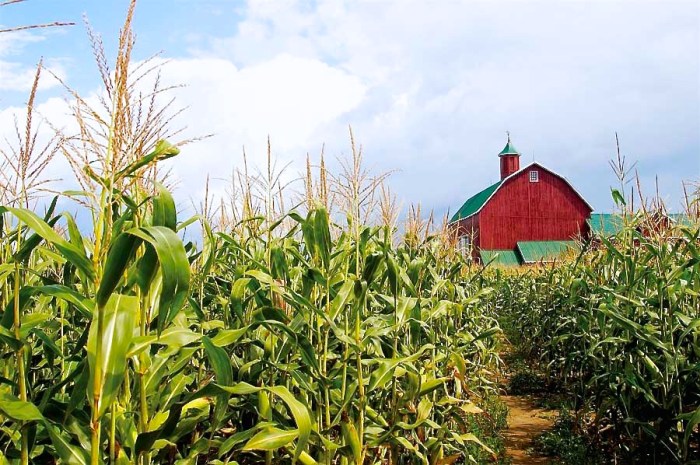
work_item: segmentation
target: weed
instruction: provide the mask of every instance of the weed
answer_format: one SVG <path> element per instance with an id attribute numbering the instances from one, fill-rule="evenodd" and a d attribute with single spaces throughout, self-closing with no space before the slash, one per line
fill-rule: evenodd
<path id="1" fill-rule="evenodd" d="M 581 426 L 574 417 L 566 410 L 562 410 L 559 415 L 552 429 L 545 432 L 536 439 L 535 450 L 541 455 L 551 457 L 555 457 L 558 463 L 569 465 L 598 465 L 603 463 L 600 452 L 595 449 L 590 441 L 582 432 Z"/>

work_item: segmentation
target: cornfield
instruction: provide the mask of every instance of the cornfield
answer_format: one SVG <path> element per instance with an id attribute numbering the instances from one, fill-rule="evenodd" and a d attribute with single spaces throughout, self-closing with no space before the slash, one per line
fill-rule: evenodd
<path id="1" fill-rule="evenodd" d="M 579 414 L 592 414 L 592 428 L 612 447 L 610 454 L 637 463 L 687 463 L 700 457 L 698 426 L 700 421 L 700 230 L 696 224 L 657 230 L 647 227 L 653 215 L 641 213 L 628 216 L 624 229 L 615 236 L 601 242 L 574 259 L 551 268 L 542 268 L 523 273 L 492 276 L 502 284 L 498 305 L 501 319 L 519 348 L 544 365 L 549 376 L 567 388 L 573 397 Z"/>
<path id="2" fill-rule="evenodd" d="M 0 463 L 304 463 L 443 463 L 490 458 L 496 454 L 468 426 L 484 414 L 477 404 L 495 390 L 491 378 L 499 363 L 494 336 L 500 331 L 495 317 L 479 307 L 486 290 L 473 286 L 462 258 L 417 220 L 409 238 L 396 246 L 392 207 L 382 203 L 385 224 L 371 226 L 366 217 L 379 211 L 373 201 L 383 177 L 367 179 L 353 143 L 353 162 L 346 172 L 329 182 L 323 165 L 316 188 L 309 173 L 305 207 L 283 211 L 273 172 L 264 180 L 241 174 L 244 190 L 239 204 L 223 206 L 215 225 L 205 205 L 201 214 L 180 222 L 171 193 L 157 167 L 180 150 L 164 140 L 168 113 L 154 104 L 158 89 L 144 95 L 129 72 L 133 4 L 122 32 L 114 74 L 108 71 L 100 40 L 94 41 L 107 98 L 98 109 L 72 91 L 79 136 L 57 136 L 45 150 L 35 149 L 32 121 L 36 81 L 28 107 L 25 131 L 19 131 L 18 149 L 3 153 L 11 175 L 4 179 L 0 212 L 0 354 Z M 81 204 L 92 220 L 91 228 L 81 227 L 69 211 L 59 211 L 55 198 L 40 215 L 34 211 L 43 183 L 42 172 L 59 152 L 69 160 L 81 189 L 62 194 Z M 199 246 L 184 240 L 184 229 L 201 226 Z M 329 214 L 331 195 L 342 196 L 342 214 Z"/>
<path id="3" fill-rule="evenodd" d="M 246 168 L 234 176 L 230 198 L 217 203 L 207 195 L 198 215 L 179 219 L 164 162 L 178 156 L 183 143 L 168 143 L 179 132 L 169 130 L 170 106 L 158 107 L 163 88 L 142 89 L 148 62 L 131 72 L 133 0 L 120 37 L 116 62 L 111 72 L 99 37 L 90 31 L 105 92 L 97 107 L 68 87 L 78 134 L 60 134 L 37 147 L 33 104 L 42 68 L 40 64 L 27 107 L 25 128 L 18 130 L 16 147 L 2 151 L 0 198 L 0 464 L 58 463 L 81 464 L 416 464 L 491 463 L 502 458 L 497 439 L 503 413 L 492 399 L 497 395 L 504 325 L 512 342 L 545 364 L 550 375 L 571 390 L 581 410 L 593 410 L 597 429 L 615 435 L 616 453 L 668 459 L 679 463 L 698 458 L 700 411 L 700 260 L 698 226 L 649 235 L 641 234 L 633 221 L 620 235 L 555 266 L 513 271 L 476 268 L 456 248 L 447 228 L 422 219 L 419 206 L 411 210 L 399 241 L 395 201 L 385 186 L 385 176 L 372 176 L 362 169 L 362 154 L 351 133 L 352 157 L 339 174 L 328 173 L 322 156 L 316 177 L 309 161 L 302 196 L 296 208 L 284 209 L 290 201 L 269 157 L 267 174 L 251 177 Z M 66 157 L 81 188 L 46 198 L 47 169 L 55 155 Z M 89 224 L 76 220 L 65 201 L 78 203 Z"/>

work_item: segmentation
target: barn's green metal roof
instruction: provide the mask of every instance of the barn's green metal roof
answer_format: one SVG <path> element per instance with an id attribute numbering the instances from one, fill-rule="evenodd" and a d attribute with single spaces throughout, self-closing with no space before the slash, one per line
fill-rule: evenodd
<path id="1" fill-rule="evenodd" d="M 453 222 L 470 216 L 477 212 L 486 202 L 490 197 L 498 188 L 503 181 L 499 181 L 494 184 L 481 191 L 468 199 L 455 214 L 450 221 Z"/>
<path id="2" fill-rule="evenodd" d="M 517 243 L 517 249 L 524 263 L 550 262 L 558 258 L 569 250 L 575 249 L 576 245 L 575 241 L 522 241 Z"/>
<path id="3" fill-rule="evenodd" d="M 510 155 L 520 155 L 520 154 L 515 147 L 514 147 L 509 138 L 507 143 L 503 150 L 499 153 L 499 156 Z"/>
<path id="4" fill-rule="evenodd" d="M 589 226 L 594 236 L 605 237 L 610 237 L 616 235 L 623 229 L 625 220 L 620 214 L 602 213 L 593 213 L 587 221 Z M 687 214 L 671 213 L 666 215 L 674 224 L 681 226 L 693 226 L 693 221 Z"/>
<path id="5" fill-rule="evenodd" d="M 619 214 L 601 213 L 593 213 L 587 220 L 589 226 L 594 236 L 609 237 L 618 233 L 623 229 L 624 223 L 623 217 Z"/>
<path id="6" fill-rule="evenodd" d="M 480 256 L 483 264 L 486 265 L 488 264 L 502 266 L 516 266 L 520 265 L 520 260 L 516 252 L 512 250 L 480 250 Z"/>
<path id="7" fill-rule="evenodd" d="M 678 225 L 683 226 L 689 227 L 694 225 L 693 219 L 689 215 L 685 214 L 677 213 L 671 213 L 667 216 Z"/>

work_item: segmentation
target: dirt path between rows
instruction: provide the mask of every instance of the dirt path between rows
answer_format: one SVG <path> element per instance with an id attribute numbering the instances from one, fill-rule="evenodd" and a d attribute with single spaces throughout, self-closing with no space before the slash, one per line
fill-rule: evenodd
<path id="1" fill-rule="evenodd" d="M 504 431 L 505 442 L 507 455 L 512 459 L 512 465 L 543 465 L 551 463 L 551 458 L 532 456 L 528 451 L 532 446 L 535 438 L 553 425 L 556 412 L 549 410 L 544 410 L 536 407 L 531 397 L 527 396 L 514 396 L 506 395 L 500 397 L 509 408 L 508 419 L 508 429 Z"/>

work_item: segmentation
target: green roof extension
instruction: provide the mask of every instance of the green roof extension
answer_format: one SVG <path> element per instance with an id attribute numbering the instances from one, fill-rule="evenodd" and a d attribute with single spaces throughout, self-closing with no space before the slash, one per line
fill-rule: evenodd
<path id="1" fill-rule="evenodd" d="M 689 215 L 680 213 L 671 213 L 667 215 L 671 220 L 679 226 L 692 227 L 694 223 L 693 219 Z"/>
<path id="2" fill-rule="evenodd" d="M 484 265 L 509 266 L 519 266 L 521 262 L 515 251 L 511 250 L 479 250 L 481 260 Z"/>
<path id="3" fill-rule="evenodd" d="M 576 243 L 573 241 L 522 241 L 517 243 L 517 249 L 524 263 L 550 262 L 556 260 L 568 251 L 576 248 Z"/>
<path id="4" fill-rule="evenodd" d="M 494 184 L 481 191 L 468 199 L 457 212 L 453 216 L 450 222 L 454 222 L 472 215 L 478 211 L 498 188 L 503 181 L 499 181 Z"/>
<path id="5" fill-rule="evenodd" d="M 593 213 L 587 221 L 593 235 L 599 237 L 604 237 L 608 238 L 617 234 L 624 229 L 625 221 L 622 215 L 614 213 Z M 674 213 L 670 213 L 665 216 L 672 221 L 675 225 L 688 227 L 693 225 L 693 219 L 686 214 Z M 627 221 L 634 222 L 634 219 L 628 219 Z"/>
<path id="6" fill-rule="evenodd" d="M 602 213 L 592 213 L 590 217 L 587 220 L 589 226 L 594 236 L 603 237 L 610 237 L 620 232 L 624 226 L 624 220 L 622 216 L 618 214 Z"/>

